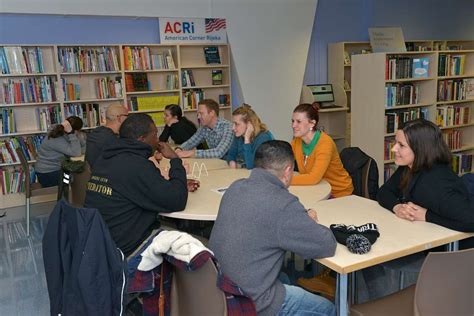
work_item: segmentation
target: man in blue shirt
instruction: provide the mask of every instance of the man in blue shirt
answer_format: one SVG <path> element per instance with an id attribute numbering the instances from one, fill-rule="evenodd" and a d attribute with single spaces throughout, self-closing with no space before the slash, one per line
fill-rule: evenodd
<path id="1" fill-rule="evenodd" d="M 180 158 L 194 157 L 199 158 L 223 158 L 227 153 L 233 141 L 232 123 L 219 117 L 219 106 L 216 101 L 209 99 L 204 99 L 198 103 L 198 116 L 201 126 L 191 138 L 175 150 Z M 195 149 L 204 139 L 207 142 L 209 149 L 203 150 Z"/>

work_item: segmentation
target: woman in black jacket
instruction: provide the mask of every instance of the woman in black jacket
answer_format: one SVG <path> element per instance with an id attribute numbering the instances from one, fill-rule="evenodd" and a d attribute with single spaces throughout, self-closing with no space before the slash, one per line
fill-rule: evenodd
<path id="1" fill-rule="evenodd" d="M 424 221 L 434 223 L 454 230 L 466 232 L 474 232 L 474 201 L 470 200 L 469 193 L 462 180 L 451 170 L 451 153 L 443 139 L 440 129 L 432 122 L 422 119 L 407 122 L 403 128 L 398 130 L 395 138 L 396 142 L 392 150 L 395 155 L 395 162 L 399 167 L 389 180 L 382 186 L 378 193 L 377 198 L 380 205 L 393 212 L 399 217 L 411 221 Z"/>
<path id="2" fill-rule="evenodd" d="M 164 116 L 164 120 L 166 125 L 163 131 L 159 137 L 159 140 L 163 142 L 167 142 L 170 136 L 172 140 L 173 140 L 175 144 L 181 144 L 187 141 L 197 130 L 197 129 L 193 122 L 192 122 L 182 115 L 182 111 L 179 105 L 174 104 L 170 104 L 165 107 Z"/>

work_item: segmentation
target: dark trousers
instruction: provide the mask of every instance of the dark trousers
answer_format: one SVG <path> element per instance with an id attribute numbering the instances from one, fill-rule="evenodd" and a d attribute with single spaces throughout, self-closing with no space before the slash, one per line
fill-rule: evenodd
<path id="1" fill-rule="evenodd" d="M 42 187 L 46 188 L 47 187 L 57 186 L 59 184 L 60 178 L 60 170 L 56 171 L 47 173 L 39 173 L 37 172 L 36 174 L 40 183 Z"/>

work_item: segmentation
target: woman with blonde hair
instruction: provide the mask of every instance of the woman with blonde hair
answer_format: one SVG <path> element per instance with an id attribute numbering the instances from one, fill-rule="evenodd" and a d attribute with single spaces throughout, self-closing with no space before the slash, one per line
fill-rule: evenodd
<path id="1" fill-rule="evenodd" d="M 231 168 L 236 168 L 239 166 L 249 169 L 253 169 L 254 165 L 255 152 L 259 145 L 265 142 L 273 139 L 273 136 L 257 115 L 248 104 L 243 104 L 242 106 L 234 110 L 232 114 L 233 130 L 235 137 L 230 149 L 227 154 L 227 160 Z"/>

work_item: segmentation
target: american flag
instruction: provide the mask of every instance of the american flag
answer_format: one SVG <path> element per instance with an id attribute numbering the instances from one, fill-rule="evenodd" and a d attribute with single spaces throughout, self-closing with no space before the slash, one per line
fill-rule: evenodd
<path id="1" fill-rule="evenodd" d="M 205 21 L 205 32 L 208 33 L 215 31 L 218 31 L 226 28 L 226 20 L 222 18 L 206 18 Z"/>

